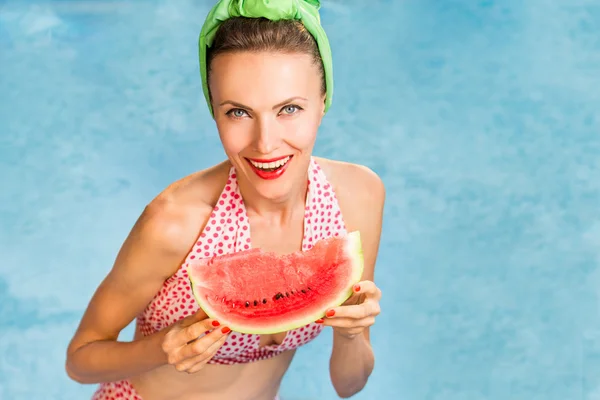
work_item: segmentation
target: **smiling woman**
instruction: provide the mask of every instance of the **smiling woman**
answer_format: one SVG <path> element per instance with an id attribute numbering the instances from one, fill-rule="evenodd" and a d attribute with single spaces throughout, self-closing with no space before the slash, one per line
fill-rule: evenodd
<path id="1" fill-rule="evenodd" d="M 318 128 L 324 113 L 324 94 L 321 89 L 321 80 L 318 69 L 309 55 L 303 53 L 292 55 L 281 53 L 267 54 L 250 49 L 249 51 L 221 53 L 212 60 L 209 80 L 211 97 L 214 104 L 214 116 L 226 154 L 237 170 L 242 182 L 252 182 L 251 188 L 262 198 L 284 201 L 283 197 L 292 196 L 301 197 L 300 192 L 306 188 L 293 188 L 294 182 L 298 182 L 307 171 Z M 287 159 L 277 174 L 263 174 L 259 168 L 275 168 L 270 163 L 280 159 Z M 276 29 L 271 21 L 264 21 L 267 26 L 262 29 L 260 24 L 254 24 L 257 30 Z M 284 176 L 283 171 L 290 178 L 276 183 L 265 181 Z M 269 90 L 259 89 L 269 86 Z"/>
<path id="2" fill-rule="evenodd" d="M 318 22 L 318 0 L 243 1 L 221 0 L 209 14 L 200 37 L 200 58 L 204 92 L 227 157 L 222 163 L 187 176 L 169 186 L 147 206 L 124 243 L 113 267 L 94 295 L 67 352 L 67 372 L 76 382 L 101 384 L 93 398 L 170 399 L 272 399 L 277 397 L 280 383 L 297 349 L 331 326 L 333 334 L 330 368 L 331 382 L 340 396 L 348 397 L 363 389 L 375 363 L 368 332 L 379 312 L 380 291 L 373 281 L 381 230 L 384 190 L 381 180 L 367 167 L 311 156 L 319 127 L 332 99 L 331 57 L 326 37 Z M 285 333 L 268 335 L 241 334 L 210 318 L 194 303 L 186 267 L 192 259 L 242 251 L 252 246 L 281 254 L 310 249 L 321 239 L 346 235 L 348 231 L 361 231 L 365 271 L 352 296 L 345 304 L 327 311 L 326 318 Z M 120 331 L 137 317 L 134 341 L 117 342 Z"/>
<path id="3" fill-rule="evenodd" d="M 320 122 L 325 112 L 327 90 L 324 67 L 317 42 L 300 21 L 290 20 L 276 20 L 237 17 L 226 20 L 220 27 L 212 46 L 207 49 L 207 85 L 210 103 L 215 104 L 213 112 L 226 153 L 239 172 L 255 183 L 253 187 L 263 196 L 274 199 L 291 193 L 290 183 L 298 180 L 306 172 Z M 261 180 L 271 180 L 281 177 L 289 169 L 292 177 L 281 185 L 261 184 Z M 264 158 L 264 154 L 274 154 L 275 157 Z M 290 169 L 291 163 L 299 167 Z M 263 132 L 255 139 L 257 131 Z M 275 148 L 279 149 L 279 154 L 275 154 Z"/>

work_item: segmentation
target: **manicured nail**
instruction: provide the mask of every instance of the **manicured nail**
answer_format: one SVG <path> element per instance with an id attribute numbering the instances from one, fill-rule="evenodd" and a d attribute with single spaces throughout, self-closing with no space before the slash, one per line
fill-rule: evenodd
<path id="1" fill-rule="evenodd" d="M 230 332 L 232 330 L 228 327 L 223 327 L 221 331 L 222 331 L 223 334 L 226 334 Z"/>
<path id="2" fill-rule="evenodd" d="M 212 326 L 217 327 L 221 324 L 217 321 L 215 320 L 213 321 L 212 322 Z"/>
<path id="3" fill-rule="evenodd" d="M 355 292 L 359 292 L 360 290 L 360 286 L 359 284 L 355 284 L 353 288 Z"/>
<path id="4" fill-rule="evenodd" d="M 324 323 L 324 319 L 321 318 L 315 321 L 315 322 L 320 324 L 323 323 Z"/>
<path id="5" fill-rule="evenodd" d="M 334 310 L 330 310 L 326 312 L 326 316 L 329 317 L 333 317 L 335 315 L 335 311 Z"/>

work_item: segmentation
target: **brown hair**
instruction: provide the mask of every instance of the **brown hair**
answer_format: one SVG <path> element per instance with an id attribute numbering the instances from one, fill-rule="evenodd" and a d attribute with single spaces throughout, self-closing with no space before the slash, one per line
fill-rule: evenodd
<path id="1" fill-rule="evenodd" d="M 207 49 L 206 59 L 207 67 L 207 83 L 211 67 L 211 62 L 218 54 L 247 51 L 255 52 L 264 51 L 273 51 L 285 53 L 297 53 L 310 55 L 317 66 L 321 77 L 321 88 L 322 94 L 326 94 L 326 85 L 324 69 L 317 42 L 300 21 L 292 20 L 282 20 L 274 21 L 263 18 L 234 17 L 223 22 L 217 30 L 212 46 Z"/>

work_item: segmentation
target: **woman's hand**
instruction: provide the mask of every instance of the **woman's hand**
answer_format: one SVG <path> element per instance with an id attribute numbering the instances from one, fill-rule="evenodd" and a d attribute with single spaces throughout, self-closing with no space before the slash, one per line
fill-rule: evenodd
<path id="1" fill-rule="evenodd" d="M 375 318 L 380 312 L 380 308 L 379 301 L 381 297 L 381 290 L 371 281 L 362 281 L 353 286 L 353 295 L 345 302 L 341 306 L 332 308 L 326 312 L 326 318 L 315 321 L 332 327 L 335 332 L 347 338 L 352 339 L 363 332 L 367 328 L 371 326 L 375 323 Z"/>
<path id="2" fill-rule="evenodd" d="M 187 317 L 174 324 L 165 335 L 162 344 L 162 350 L 166 353 L 169 364 L 174 366 L 180 372 L 194 373 L 202 369 L 224 343 L 230 330 L 228 327 L 220 327 L 219 321 L 209 319 L 207 315 L 200 309 L 197 313 Z"/>

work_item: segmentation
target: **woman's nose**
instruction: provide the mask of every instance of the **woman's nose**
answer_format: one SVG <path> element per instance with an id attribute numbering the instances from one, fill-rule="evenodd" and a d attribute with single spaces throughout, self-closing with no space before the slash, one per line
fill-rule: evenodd
<path id="1" fill-rule="evenodd" d="M 255 149 L 262 154 L 269 154 L 278 148 L 281 138 L 279 131 L 280 127 L 277 126 L 277 122 L 267 118 L 263 119 L 258 119 L 255 130 Z"/>

